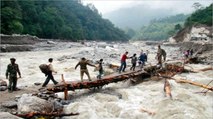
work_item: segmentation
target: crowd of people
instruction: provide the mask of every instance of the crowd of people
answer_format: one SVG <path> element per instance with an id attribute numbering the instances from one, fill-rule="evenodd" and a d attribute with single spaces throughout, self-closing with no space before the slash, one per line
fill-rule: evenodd
<path id="1" fill-rule="evenodd" d="M 137 58 L 137 54 L 135 52 L 132 57 L 128 57 L 128 51 L 125 52 L 122 56 L 120 62 L 121 60 L 121 64 L 119 68 L 119 73 L 124 72 L 125 72 L 125 70 L 127 65 L 126 61 L 127 59 L 131 59 L 131 63 L 132 65 L 130 68 L 130 70 L 136 71 L 135 70 L 137 64 L 137 62 L 139 67 L 141 70 L 145 66 L 145 62 L 147 62 L 148 56 L 149 51 L 147 49 L 146 53 L 141 50 L 141 52 L 139 56 Z M 9 83 L 8 90 L 9 92 L 16 91 L 17 89 L 16 84 L 17 86 L 17 79 L 18 79 L 17 75 L 18 73 L 20 79 L 21 77 L 21 75 L 18 64 L 15 63 L 16 59 L 15 58 L 11 58 L 10 61 L 12 62 L 7 66 L 6 75 L 7 80 L 9 75 Z M 100 59 L 98 62 L 98 66 L 96 66 L 90 63 L 87 59 L 83 57 L 76 65 L 75 68 L 76 70 L 80 65 L 80 76 L 82 83 L 84 74 L 86 74 L 90 82 L 91 80 L 91 78 L 89 72 L 87 68 L 87 65 L 97 68 L 99 73 L 97 76 L 97 79 L 101 79 L 104 72 L 102 64 L 103 64 L 103 59 Z M 55 71 L 52 64 L 53 60 L 53 58 L 49 58 L 48 60 L 49 64 L 47 66 L 48 69 L 44 72 L 42 71 L 45 75 L 47 77 L 42 86 L 42 87 L 46 87 L 48 84 L 51 79 L 52 81 L 55 85 L 59 83 L 54 79 L 53 73 L 57 73 L 57 71 Z M 160 45 L 159 44 L 157 53 L 156 58 L 158 61 L 158 65 L 161 66 L 162 66 L 162 57 L 165 62 L 166 60 L 166 53 L 164 49 L 161 49 Z"/>

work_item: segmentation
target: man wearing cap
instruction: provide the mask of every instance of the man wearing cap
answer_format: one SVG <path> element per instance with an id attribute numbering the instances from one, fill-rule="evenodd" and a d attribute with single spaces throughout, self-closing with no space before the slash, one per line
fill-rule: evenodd
<path id="1" fill-rule="evenodd" d="M 11 64 L 8 64 L 6 72 L 6 78 L 7 80 L 9 75 L 9 82 L 8 91 L 10 92 L 15 91 L 18 89 L 16 88 L 17 82 L 17 78 L 18 80 L 17 75 L 18 72 L 19 78 L 21 78 L 21 75 L 18 64 L 15 63 L 16 59 L 15 58 L 11 58 L 11 60 L 10 58 Z"/>
<path id="2" fill-rule="evenodd" d="M 80 72 L 81 80 L 83 83 L 83 78 L 84 72 L 88 77 L 89 81 L 91 81 L 91 79 L 88 71 L 87 66 L 88 65 L 95 67 L 97 66 L 90 64 L 88 60 L 87 61 L 84 57 L 82 58 L 81 59 L 75 67 L 76 70 L 77 68 L 80 64 Z"/>
<path id="3" fill-rule="evenodd" d="M 162 64 L 162 56 L 165 63 L 166 59 L 166 53 L 164 49 L 163 50 L 159 44 L 158 46 L 157 57 L 156 55 L 158 62 L 158 63 L 160 66 L 161 68 Z"/>

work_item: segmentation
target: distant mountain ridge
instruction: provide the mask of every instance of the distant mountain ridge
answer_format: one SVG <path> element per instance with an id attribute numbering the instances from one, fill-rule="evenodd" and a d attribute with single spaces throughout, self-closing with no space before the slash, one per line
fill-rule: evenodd
<path id="1" fill-rule="evenodd" d="M 154 19 L 150 21 L 149 25 L 143 26 L 142 26 L 140 30 L 138 30 L 134 37 L 131 39 L 136 40 L 156 40 L 156 41 L 160 40 L 164 40 L 168 39 L 171 35 L 175 34 L 176 32 L 182 28 L 185 21 L 189 15 L 179 14 L 176 15 L 167 17 L 159 19 Z"/>
<path id="2" fill-rule="evenodd" d="M 154 9 L 150 8 L 150 6 L 141 5 L 137 5 L 129 8 L 124 8 L 108 13 L 104 14 L 103 16 L 111 21 L 117 26 L 123 29 L 127 27 L 133 29 L 139 29 L 141 26 L 148 25 L 151 20 L 154 19 L 165 18 L 163 17 L 174 15 L 173 11 L 172 10 L 164 9 Z"/>

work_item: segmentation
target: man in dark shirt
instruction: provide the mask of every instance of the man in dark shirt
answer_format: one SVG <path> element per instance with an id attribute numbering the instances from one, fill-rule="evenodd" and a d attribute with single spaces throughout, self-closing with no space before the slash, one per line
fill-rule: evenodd
<path id="1" fill-rule="evenodd" d="M 103 59 L 100 59 L 98 67 L 99 71 L 98 69 L 99 73 L 97 77 L 99 79 L 101 79 L 101 75 L 103 74 L 103 69 L 102 62 L 103 64 Z"/>
<path id="2" fill-rule="evenodd" d="M 83 81 L 83 76 L 85 72 L 86 74 L 87 75 L 89 80 L 91 81 L 91 79 L 88 71 L 87 66 L 88 65 L 95 67 L 97 66 L 90 64 L 88 60 L 87 61 L 84 57 L 80 59 L 82 60 L 80 61 L 79 61 L 77 65 L 75 67 L 76 70 L 77 68 L 80 64 L 80 73 L 82 83 Z"/>
<path id="3" fill-rule="evenodd" d="M 162 56 L 164 60 L 165 63 L 166 59 L 166 53 L 164 49 L 163 48 L 162 50 L 160 45 L 158 45 L 157 57 L 158 63 L 160 66 L 161 68 L 162 64 Z"/>
<path id="4" fill-rule="evenodd" d="M 145 53 L 141 52 L 141 55 L 139 57 L 140 65 L 140 69 L 142 69 L 145 65 L 146 60 L 147 62 L 147 55 Z"/>
<path id="5" fill-rule="evenodd" d="M 6 74 L 6 78 L 7 80 L 9 75 L 9 81 L 8 92 L 16 91 L 18 89 L 16 88 L 17 82 L 17 78 L 18 80 L 17 75 L 18 72 L 19 78 L 21 78 L 21 75 L 18 64 L 15 63 L 16 59 L 15 58 L 11 58 L 10 60 L 11 62 L 12 63 L 7 66 Z"/>

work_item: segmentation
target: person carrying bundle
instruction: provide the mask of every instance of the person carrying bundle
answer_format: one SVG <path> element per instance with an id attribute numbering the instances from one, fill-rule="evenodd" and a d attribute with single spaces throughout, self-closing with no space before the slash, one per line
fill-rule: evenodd
<path id="1" fill-rule="evenodd" d="M 46 86 L 49 82 L 51 79 L 55 85 L 59 83 L 54 79 L 52 72 L 57 73 L 57 71 L 55 71 L 52 64 L 53 60 L 53 58 L 49 58 L 48 60 L 49 62 L 48 66 L 47 64 L 41 64 L 39 67 L 41 71 L 46 75 L 44 76 L 48 76 L 47 77 L 45 81 L 42 86 L 42 87 L 46 87 Z"/>

